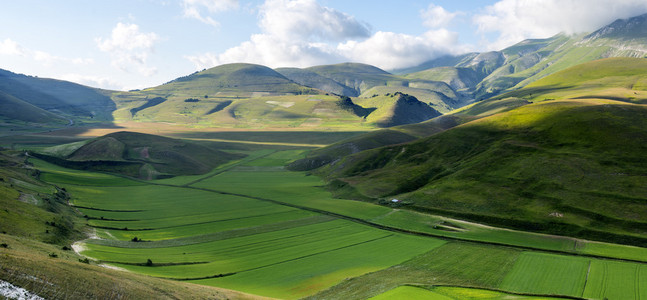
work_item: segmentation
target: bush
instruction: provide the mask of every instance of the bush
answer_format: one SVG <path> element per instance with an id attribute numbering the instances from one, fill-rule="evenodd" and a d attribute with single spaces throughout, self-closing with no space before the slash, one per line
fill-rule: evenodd
<path id="1" fill-rule="evenodd" d="M 73 250 L 72 249 L 72 248 L 67 246 L 63 246 L 62 249 L 62 250 L 67 251 Z"/>
<path id="2" fill-rule="evenodd" d="M 6 243 L 2 243 L 1 245 L 0 243 L 0 247 L 3 248 L 8 248 L 8 244 Z"/>
<path id="3" fill-rule="evenodd" d="M 87 258 L 83 258 L 85 259 L 79 259 L 79 262 L 87 264 L 90 264 L 90 260 Z"/>
<path id="4" fill-rule="evenodd" d="M 52 252 L 53 253 L 49 253 L 49 257 L 53 258 L 57 258 L 59 256 L 57 254 Z"/>
<path id="5" fill-rule="evenodd" d="M 147 259 L 147 261 L 145 265 L 148 266 L 153 266 L 153 263 L 151 259 Z"/>

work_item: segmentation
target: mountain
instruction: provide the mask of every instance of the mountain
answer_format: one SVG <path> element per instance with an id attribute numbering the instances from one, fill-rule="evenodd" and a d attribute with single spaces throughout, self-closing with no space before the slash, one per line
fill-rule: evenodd
<path id="1" fill-rule="evenodd" d="M 305 69 L 293 68 L 278 68 L 276 71 L 293 81 L 304 86 L 312 87 L 324 91 L 345 96 L 358 96 L 358 92 L 327 77 L 322 76 L 317 73 Z"/>
<path id="2" fill-rule="evenodd" d="M 520 88 L 555 72 L 586 62 L 609 57 L 645 57 L 647 53 L 647 43 L 644 39 L 647 29 L 647 14 L 627 19 L 618 20 L 589 34 L 582 34 L 570 36 L 562 34 L 546 39 L 529 39 L 500 51 L 477 54 L 471 53 L 454 57 L 443 57 L 425 63 L 416 67 L 398 71 L 399 75 L 404 73 L 407 78 L 412 78 L 436 80 L 445 82 L 457 90 L 465 93 L 478 100 L 485 99 L 512 90 Z"/>
<path id="3" fill-rule="evenodd" d="M 16 118 L 24 121 L 28 119 L 32 121 L 40 115 L 44 116 L 43 112 L 36 112 L 33 106 L 50 113 L 41 122 L 48 122 L 54 119 L 76 119 L 105 121 L 112 120 L 112 112 L 116 108 L 114 103 L 109 96 L 110 92 L 88 87 L 65 81 L 27 76 L 0 69 L 0 90 L 3 94 L 2 100 L 5 104 L 10 101 L 15 104 L 19 100 L 24 104 L 18 104 L 26 109 L 24 115 Z M 32 105 L 28 108 L 24 103 Z M 11 101 L 7 96 L 12 96 Z"/>
<path id="4" fill-rule="evenodd" d="M 153 135 L 131 132 L 116 132 L 91 140 L 47 148 L 39 153 L 31 154 L 37 157 L 62 166 L 78 169 L 85 169 L 112 172 L 145 179 L 151 179 L 185 175 L 204 174 L 219 165 L 231 160 L 240 158 L 242 155 L 223 152 L 212 147 L 208 144 L 191 142 Z"/>
<path id="5" fill-rule="evenodd" d="M 290 80 L 279 73 L 265 66 L 250 64 L 236 63 L 230 64 L 222 65 L 186 76 L 178 78 L 166 84 L 157 87 L 146 89 L 147 92 L 162 94 L 181 94 L 194 97 L 200 97 L 211 94 L 220 93 L 230 93 L 240 95 L 247 93 L 307 93 L 312 91 Z"/>
<path id="6" fill-rule="evenodd" d="M 644 154 L 647 149 L 647 107 L 634 104 L 647 102 L 647 76 L 644 72 L 647 59 L 614 58 L 596 61 L 573 67 L 545 78 L 524 89 L 504 95 L 500 98 L 477 103 L 453 114 L 437 118 L 435 122 L 454 116 L 454 127 L 440 128 L 427 137 L 408 142 L 402 134 L 392 135 L 393 145 L 364 151 L 353 151 L 324 162 L 321 158 L 339 152 L 341 144 L 317 150 L 318 154 L 292 164 L 295 169 L 307 169 L 322 165 L 316 172 L 328 179 L 339 195 L 372 201 L 395 198 L 411 203 L 412 209 L 465 218 L 502 226 L 641 245 L 646 245 L 647 239 L 639 238 L 647 228 L 645 186 L 639 183 L 647 170 Z M 605 95 L 611 91 L 619 92 L 629 97 L 610 99 Z M 545 100 L 543 95 L 560 94 L 553 100 Z M 528 96 L 531 91 L 534 97 L 529 100 L 517 96 Z M 359 135 L 354 141 L 370 140 Z M 383 131 L 378 138 L 388 136 Z M 434 123 L 429 121 L 412 126 Z M 371 133 L 374 141 L 377 133 Z"/>

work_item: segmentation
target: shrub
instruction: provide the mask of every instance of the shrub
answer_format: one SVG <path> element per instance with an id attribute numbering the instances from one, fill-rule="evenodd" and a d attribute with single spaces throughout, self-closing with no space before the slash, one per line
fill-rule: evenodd
<path id="1" fill-rule="evenodd" d="M 151 259 L 147 259 L 147 261 L 145 265 L 148 266 L 153 266 L 153 263 Z"/>
<path id="2" fill-rule="evenodd" d="M 0 246 L 2 248 L 8 248 L 8 244 L 6 243 L 1 243 Z"/>

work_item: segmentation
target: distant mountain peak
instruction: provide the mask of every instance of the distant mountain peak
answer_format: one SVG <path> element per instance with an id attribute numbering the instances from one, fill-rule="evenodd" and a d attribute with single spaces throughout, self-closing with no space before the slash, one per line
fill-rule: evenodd
<path id="1" fill-rule="evenodd" d="M 613 38 L 644 38 L 647 33 L 647 14 L 643 14 L 638 16 L 626 19 L 619 19 L 606 26 L 603 27 L 584 37 L 584 41 L 589 41 L 594 39 L 610 37 Z"/>

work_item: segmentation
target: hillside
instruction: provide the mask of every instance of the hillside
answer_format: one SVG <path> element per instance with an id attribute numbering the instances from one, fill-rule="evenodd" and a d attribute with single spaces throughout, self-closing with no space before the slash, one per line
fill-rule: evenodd
<path id="1" fill-rule="evenodd" d="M 0 154 L 0 208 L 0 261 L 0 283 L 9 282 L 48 299 L 95 299 L 142 298 L 171 299 L 185 298 L 187 294 L 200 298 L 225 299 L 237 298 L 246 299 L 261 298 L 239 292 L 202 286 L 181 282 L 174 282 L 110 269 L 100 266 L 96 262 L 74 252 L 71 245 L 77 240 L 85 238 L 85 221 L 78 212 L 67 205 L 70 200 L 70 195 L 66 189 L 39 180 L 40 172 L 31 165 L 25 162 L 26 157 L 21 153 L 3 150 Z"/>
<path id="2" fill-rule="evenodd" d="M 49 119 L 54 114 L 61 118 L 66 118 L 90 121 L 88 120 L 107 121 L 112 120 L 111 112 L 115 110 L 115 105 L 108 95 L 110 92 L 92 88 L 65 81 L 27 76 L 0 69 L 0 92 L 30 104 L 36 107 L 49 112 Z M 22 118 L 33 118 L 34 109 L 32 108 L 27 110 Z"/>
<path id="3" fill-rule="evenodd" d="M 70 123 L 62 117 L 26 102 L 6 93 L 0 91 L 0 116 L 2 120 L 7 122 L 18 121 L 34 123 L 58 124 L 62 125 Z"/>
<path id="4" fill-rule="evenodd" d="M 290 165 L 296 169 L 311 169 L 324 164 L 317 172 L 337 187 L 346 186 L 336 192 L 341 196 L 376 200 L 393 197 L 412 203 L 412 209 L 462 217 L 498 225 L 612 241 L 644 245 L 647 221 L 640 212 L 645 210 L 643 177 L 647 167 L 643 158 L 647 136 L 647 108 L 631 103 L 644 103 L 646 93 L 644 59 L 612 58 L 576 66 L 540 80 L 528 87 L 491 100 L 479 102 L 451 114 L 429 121 L 408 126 L 408 131 L 396 126 L 397 134 L 382 131 L 355 137 L 345 142 L 315 151 L 306 158 Z M 347 144 L 366 145 L 353 151 L 344 151 Z M 410 142 L 412 136 L 425 137 Z"/>
<path id="5" fill-rule="evenodd" d="M 166 94 L 181 94 L 194 97 L 201 97 L 218 93 L 231 93 L 241 95 L 245 93 L 303 93 L 314 92 L 293 82 L 274 70 L 260 65 L 236 63 L 223 65 L 212 68 L 186 76 L 178 78 L 166 84 L 144 90 L 149 93 Z"/>
<path id="6" fill-rule="evenodd" d="M 158 136 L 131 132 L 117 132 L 85 142 L 80 142 L 47 148 L 40 153 L 32 153 L 37 157 L 64 166 L 77 169 L 112 172 L 143 179 L 151 179 L 169 177 L 181 175 L 204 174 L 217 166 L 233 159 L 238 159 L 242 155 L 223 152 L 216 149 L 208 144 L 185 141 Z"/>
<path id="7" fill-rule="evenodd" d="M 413 203 L 413 208 L 444 214 L 455 215 L 505 226 L 592 238 L 632 243 L 644 238 L 647 222 L 642 211 L 646 210 L 644 185 L 639 184 L 647 167 L 643 158 L 647 136 L 647 108 L 608 100 L 577 101 L 551 101 L 524 106 L 508 112 L 487 117 L 411 143 L 361 152 L 347 157 L 320 170 L 320 174 L 330 179 L 336 178 L 352 185 L 359 194 L 374 199 L 393 197 Z"/>
<path id="8" fill-rule="evenodd" d="M 618 20 L 591 33 L 569 36 L 562 34 L 546 39 L 536 39 L 526 40 L 500 51 L 476 54 L 472 53 L 454 57 L 444 57 L 424 63 L 417 67 L 397 71 L 398 74 L 406 74 L 406 78 L 438 80 L 445 82 L 457 90 L 467 93 L 477 100 L 484 99 L 525 86 L 546 76 L 575 65 L 599 59 L 611 57 L 644 57 L 647 53 L 647 45 L 642 37 L 647 30 L 647 14 L 623 20 Z"/>

